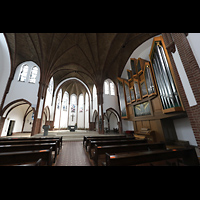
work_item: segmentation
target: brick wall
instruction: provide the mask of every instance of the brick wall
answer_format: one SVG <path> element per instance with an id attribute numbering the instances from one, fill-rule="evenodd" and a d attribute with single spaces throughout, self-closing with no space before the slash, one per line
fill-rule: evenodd
<path id="1" fill-rule="evenodd" d="M 163 38 L 167 47 L 169 55 L 175 75 L 177 84 L 179 90 L 183 105 L 186 111 L 192 127 L 198 146 L 199 150 L 200 148 L 200 69 L 194 55 L 189 43 L 184 33 L 176 33 L 168 34 L 170 33 L 165 33 L 164 35 L 163 33 Z M 172 52 L 174 51 L 174 43 L 175 43 L 178 50 L 179 54 L 190 84 L 197 102 L 197 105 L 190 107 L 185 94 L 176 66 L 171 53 Z"/>

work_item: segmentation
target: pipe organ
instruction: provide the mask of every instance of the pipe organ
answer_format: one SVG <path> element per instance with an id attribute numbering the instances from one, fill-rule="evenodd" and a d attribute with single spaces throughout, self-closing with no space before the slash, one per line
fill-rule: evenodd
<path id="1" fill-rule="evenodd" d="M 131 70 L 127 70 L 128 79 L 126 80 L 118 77 L 118 81 L 119 97 L 122 106 L 121 109 L 122 118 L 125 119 L 132 120 L 134 125 L 134 129 L 135 133 L 138 132 L 144 128 L 155 131 L 155 135 L 158 141 L 168 141 L 177 140 L 177 138 L 173 124 L 173 119 L 174 117 L 178 118 L 187 116 L 182 103 L 176 83 L 173 70 L 162 36 L 154 37 L 152 44 L 149 56 L 150 60 L 145 60 L 141 58 L 130 58 Z M 165 131 L 168 127 L 171 131 Z M 171 126 L 164 126 L 168 124 Z M 172 137 L 172 132 L 174 133 Z"/>
<path id="2" fill-rule="evenodd" d="M 149 56 L 152 64 L 155 77 L 157 84 L 157 86 L 159 93 L 162 105 L 163 111 L 164 113 L 183 110 L 182 106 L 175 82 L 172 75 L 171 69 L 171 64 L 169 58 L 167 58 L 167 52 L 165 48 L 164 47 L 164 43 L 162 39 L 163 38 L 154 38 L 154 40 L 152 48 Z"/>

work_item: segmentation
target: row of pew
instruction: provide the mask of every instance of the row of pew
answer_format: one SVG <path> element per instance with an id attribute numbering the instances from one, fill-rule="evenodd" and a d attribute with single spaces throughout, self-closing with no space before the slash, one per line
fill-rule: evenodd
<path id="1" fill-rule="evenodd" d="M 56 162 L 57 156 L 59 153 L 62 147 L 62 137 L 1 137 L 0 140 L 0 166 L 51 166 Z"/>
<path id="2" fill-rule="evenodd" d="M 103 166 L 199 166 L 199 161 L 194 147 L 170 149 L 167 148 L 165 142 L 155 143 L 148 143 L 148 140 L 144 139 L 137 139 L 134 137 L 129 138 L 125 136 L 95 136 L 97 137 L 84 136 L 83 141 L 83 146 L 85 147 L 86 151 L 89 155 L 90 159 L 93 159 L 94 165 L 98 166 L 102 165 Z"/>

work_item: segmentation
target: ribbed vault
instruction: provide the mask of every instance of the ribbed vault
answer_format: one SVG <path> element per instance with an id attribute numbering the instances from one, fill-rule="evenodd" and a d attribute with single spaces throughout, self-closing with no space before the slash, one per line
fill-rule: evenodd
<path id="1" fill-rule="evenodd" d="M 76 77 L 84 82 L 89 87 L 91 92 L 94 84 L 98 85 L 102 85 L 105 79 L 109 78 L 116 82 L 117 76 L 120 76 L 127 61 L 134 49 L 148 39 L 158 34 L 159 33 L 4 33 L 9 47 L 11 58 L 11 71 L 14 73 L 17 66 L 24 61 L 31 60 L 36 63 L 37 63 L 41 70 L 41 78 L 40 82 L 48 84 L 49 80 L 53 75 L 55 83 L 55 88 L 62 81 L 70 77 Z M 69 86 L 68 90 L 72 90 L 78 86 L 79 86 L 76 81 L 69 84 L 75 86 Z"/>

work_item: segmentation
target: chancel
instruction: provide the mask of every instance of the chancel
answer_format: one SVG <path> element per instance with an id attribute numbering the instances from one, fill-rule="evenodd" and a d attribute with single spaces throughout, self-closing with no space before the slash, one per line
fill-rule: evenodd
<path id="1" fill-rule="evenodd" d="M 126 166 L 130 165 L 147 166 L 178 166 L 199 165 L 200 150 L 200 95 L 198 87 L 200 83 L 200 33 L 194 33 L 0 33 L 0 146 L 0 165 L 47 166 L 100 166 Z M 43 127 L 49 127 L 48 134 L 44 132 Z"/>

